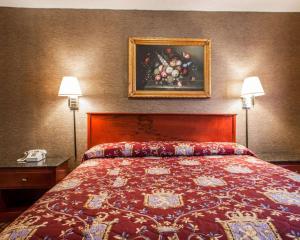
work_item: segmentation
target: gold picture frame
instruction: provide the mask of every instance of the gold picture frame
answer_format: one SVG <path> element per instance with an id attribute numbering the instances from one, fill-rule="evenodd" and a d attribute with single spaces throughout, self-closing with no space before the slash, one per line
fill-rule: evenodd
<path id="1" fill-rule="evenodd" d="M 209 98 L 211 95 L 211 41 L 206 39 L 180 38 L 147 38 L 129 37 L 129 78 L 128 97 L 133 98 Z"/>

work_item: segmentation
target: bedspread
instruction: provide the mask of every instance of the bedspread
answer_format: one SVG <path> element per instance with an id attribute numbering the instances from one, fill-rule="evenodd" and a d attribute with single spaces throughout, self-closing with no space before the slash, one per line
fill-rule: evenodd
<path id="1" fill-rule="evenodd" d="M 215 155 L 211 152 L 195 156 L 194 152 L 189 155 L 187 150 L 191 148 L 181 146 L 181 153 L 173 156 L 152 155 L 132 157 L 132 152 L 126 156 L 107 157 L 97 149 L 102 158 L 96 158 L 97 154 L 86 153 L 93 158 L 85 161 L 80 165 L 61 182 L 48 192 L 13 223 L 0 234 L 0 239 L 42 239 L 46 240 L 63 239 L 164 239 L 172 240 L 179 239 L 208 239 L 212 240 L 232 239 L 259 240 L 300 239 L 300 175 L 258 159 L 249 152 L 220 155 Z"/>

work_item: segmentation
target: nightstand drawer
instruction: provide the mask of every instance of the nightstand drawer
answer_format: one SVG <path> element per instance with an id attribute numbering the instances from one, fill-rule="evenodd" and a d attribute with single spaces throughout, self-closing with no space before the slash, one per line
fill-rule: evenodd
<path id="1" fill-rule="evenodd" d="M 34 170 L 24 170 L 20 171 L 16 170 L 12 171 L 0 171 L 0 187 L 1 189 L 34 188 L 50 188 L 55 183 L 55 179 L 53 179 L 53 173 L 51 170 L 47 169 L 38 169 Z"/>

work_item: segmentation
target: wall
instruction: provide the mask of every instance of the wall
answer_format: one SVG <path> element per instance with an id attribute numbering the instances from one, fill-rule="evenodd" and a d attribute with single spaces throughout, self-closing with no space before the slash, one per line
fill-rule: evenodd
<path id="1" fill-rule="evenodd" d="M 0 8 L 0 149 L 0 161 L 4 159 L 14 161 L 24 150 L 32 148 L 46 148 L 50 155 L 72 155 L 72 113 L 68 110 L 66 98 L 56 96 L 63 75 L 76 75 L 80 80 L 84 96 L 80 100 L 81 105 L 77 116 L 79 155 L 86 149 L 86 112 L 152 112 L 237 113 L 237 141 L 244 144 L 244 117 L 239 96 L 243 78 L 250 75 L 259 75 L 267 95 L 257 98 L 255 109 L 250 111 L 250 148 L 262 155 L 276 153 L 287 160 L 300 149 L 300 116 L 299 112 L 300 94 L 300 13 L 239 13 L 139 11 L 29 9 Z M 153 37 L 197 37 L 212 39 L 212 98 L 205 100 L 196 99 L 190 100 L 140 100 L 127 98 L 128 51 L 127 44 L 128 36 Z"/>

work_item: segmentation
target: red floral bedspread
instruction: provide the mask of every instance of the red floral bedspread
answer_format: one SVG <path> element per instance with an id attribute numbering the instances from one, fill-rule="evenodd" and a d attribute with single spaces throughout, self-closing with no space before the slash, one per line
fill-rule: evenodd
<path id="1" fill-rule="evenodd" d="M 41 239 L 45 240 L 62 239 L 164 239 L 168 240 L 183 239 L 232 239 L 259 240 L 300 239 L 300 175 L 257 159 L 249 150 L 237 144 L 211 143 L 200 144 L 190 143 L 129 143 L 101 145 L 93 148 L 84 155 L 84 162 L 52 189 L 0 234 L 0 239 Z"/>

